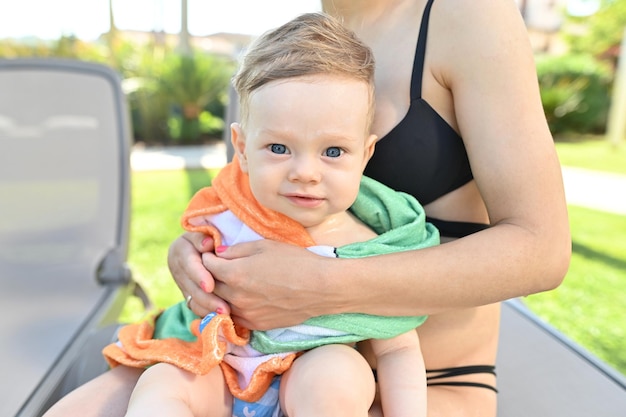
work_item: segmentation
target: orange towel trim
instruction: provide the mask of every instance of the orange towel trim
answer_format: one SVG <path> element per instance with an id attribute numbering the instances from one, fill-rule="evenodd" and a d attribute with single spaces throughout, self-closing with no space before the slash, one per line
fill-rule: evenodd
<path id="1" fill-rule="evenodd" d="M 259 204 L 253 195 L 249 185 L 249 178 L 241 169 L 236 157 L 232 162 L 224 167 L 212 182 L 212 186 L 201 189 L 194 195 L 182 217 L 181 224 L 186 230 L 200 232 L 212 236 L 218 247 L 221 243 L 219 233 L 214 227 L 203 220 L 205 216 L 230 210 L 244 223 L 257 233 L 267 239 L 288 243 L 303 247 L 307 247 L 316 245 L 304 227 L 294 220 L 282 214 L 266 208 Z"/>
<path id="2" fill-rule="evenodd" d="M 206 326 L 200 335 L 199 329 L 200 319 L 194 320 L 191 326 L 192 333 L 199 338 L 193 343 L 174 338 L 162 339 L 152 339 L 154 327 L 149 321 L 125 326 L 119 332 L 118 339 L 121 344 L 109 344 L 103 351 L 108 364 L 112 367 L 123 365 L 134 367 L 146 367 L 159 363 L 168 363 L 197 375 L 205 375 L 218 365 L 221 367 L 226 382 L 232 394 L 245 401 L 252 402 L 258 401 L 268 389 L 275 375 L 279 375 L 289 369 L 297 355 L 293 353 L 283 357 L 275 356 L 263 363 L 254 370 L 248 386 L 244 388 L 239 387 L 238 372 L 222 360 L 227 352 L 227 344 L 220 336 L 236 345 L 242 346 L 248 343 L 250 331 L 240 326 L 235 325 L 228 315 L 216 315 Z"/>

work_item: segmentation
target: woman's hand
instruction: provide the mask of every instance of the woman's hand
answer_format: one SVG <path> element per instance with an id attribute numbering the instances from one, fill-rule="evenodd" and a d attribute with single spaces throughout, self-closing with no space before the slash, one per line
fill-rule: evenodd
<path id="1" fill-rule="evenodd" d="M 250 329 L 263 330 L 299 324 L 314 316 L 335 312 L 345 301 L 340 298 L 327 283 L 328 275 L 323 272 L 333 259 L 316 255 L 305 249 L 291 245 L 268 240 L 255 241 L 217 249 L 217 256 L 211 253 L 203 253 L 203 263 L 215 279 L 214 293 L 230 304 L 231 315 L 236 322 Z"/>
<path id="2" fill-rule="evenodd" d="M 196 314 L 202 317 L 211 312 L 217 311 L 228 314 L 229 310 L 228 304 L 212 293 L 214 288 L 214 280 L 212 274 L 203 266 L 201 254 L 211 253 L 214 248 L 213 240 L 200 233 L 187 232 L 176 239 L 171 245 L 168 252 L 168 266 L 175 281 L 188 303 L 189 308 Z"/>

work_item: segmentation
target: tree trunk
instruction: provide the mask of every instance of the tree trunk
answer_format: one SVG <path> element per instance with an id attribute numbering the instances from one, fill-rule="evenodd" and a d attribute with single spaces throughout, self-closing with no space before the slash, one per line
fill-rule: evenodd
<path id="1" fill-rule="evenodd" d="M 181 29 L 179 37 L 179 49 L 180 53 L 187 56 L 191 55 L 190 36 L 188 25 L 188 0 L 181 0 Z"/>
<path id="2" fill-rule="evenodd" d="M 110 27 L 108 32 L 106 36 L 107 43 L 109 48 L 109 61 L 111 66 L 115 68 L 119 68 L 116 53 L 115 53 L 118 34 L 117 28 L 115 24 L 113 9 L 113 0 L 109 0 L 109 19 Z"/>

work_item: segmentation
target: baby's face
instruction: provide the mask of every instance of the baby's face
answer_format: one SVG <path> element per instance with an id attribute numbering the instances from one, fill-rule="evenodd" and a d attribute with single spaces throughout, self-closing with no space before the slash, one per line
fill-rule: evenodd
<path id="1" fill-rule="evenodd" d="M 243 170 L 249 173 L 252 192 L 261 204 L 290 217 L 307 227 L 313 227 L 332 220 L 335 215 L 345 212 L 356 199 L 363 170 L 373 151 L 375 139 L 368 131 L 369 92 L 366 83 L 349 78 L 327 75 L 316 75 L 272 82 L 258 89 L 250 96 L 248 117 L 245 132 L 240 132 L 235 144 Z"/>

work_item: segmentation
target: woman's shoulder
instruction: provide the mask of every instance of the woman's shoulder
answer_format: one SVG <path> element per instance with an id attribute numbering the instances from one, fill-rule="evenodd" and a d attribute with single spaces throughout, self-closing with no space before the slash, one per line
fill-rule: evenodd
<path id="1" fill-rule="evenodd" d="M 471 1 L 461 0 L 436 0 L 431 11 L 429 30 L 433 36 L 429 36 L 430 40 L 442 45 L 449 44 L 473 45 L 477 49 L 495 34 L 501 38 L 523 33 L 526 37 L 526 30 L 520 10 L 514 0 L 475 0 Z"/>
<path id="2" fill-rule="evenodd" d="M 473 16 L 492 16 L 496 14 L 511 15 L 516 14 L 521 16 L 520 9 L 515 0 L 474 0 L 470 2 L 463 0 L 434 0 L 432 9 L 432 13 L 445 13 L 451 15 L 456 15 L 472 17 Z"/>
<path id="3" fill-rule="evenodd" d="M 530 52 L 528 36 L 523 19 L 516 3 L 512 0 L 475 0 L 470 2 L 462 0 L 435 0 L 431 14 L 429 32 L 429 52 L 432 68 L 443 73 L 442 78 L 450 82 L 458 75 L 481 69 L 489 62 L 512 62 L 511 58 L 527 57 Z"/>

